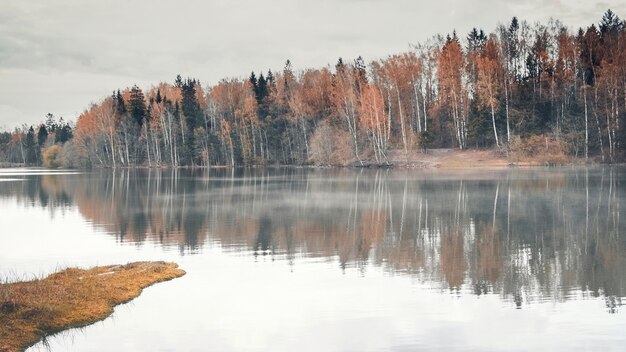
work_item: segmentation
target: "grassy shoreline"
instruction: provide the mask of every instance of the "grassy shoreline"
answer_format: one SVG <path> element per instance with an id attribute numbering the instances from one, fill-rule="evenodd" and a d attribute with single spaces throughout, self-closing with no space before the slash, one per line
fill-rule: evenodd
<path id="1" fill-rule="evenodd" d="M 156 283 L 173 279 L 186 274 L 175 263 L 157 262 L 137 262 L 129 264 L 97 267 L 85 270 L 72 268 L 52 274 L 45 279 L 4 284 L 0 284 L 0 351 L 5 352 L 22 351 L 38 342 L 45 337 L 67 329 L 86 326 L 112 315 L 114 306 L 127 302 L 140 295 L 143 289 Z"/>

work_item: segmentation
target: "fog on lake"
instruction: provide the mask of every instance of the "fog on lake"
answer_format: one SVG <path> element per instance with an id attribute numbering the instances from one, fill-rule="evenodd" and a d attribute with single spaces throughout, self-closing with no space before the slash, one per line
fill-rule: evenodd
<path id="1" fill-rule="evenodd" d="M 53 350 L 296 350 L 526 350 L 532 348 L 558 350 L 619 349 L 626 340 L 623 333 L 626 323 L 622 306 L 626 290 L 626 237 L 621 212 L 625 198 L 626 169 L 617 168 L 518 169 L 449 171 L 435 170 L 226 169 L 66 172 L 16 169 L 0 171 L 0 207 L 4 224 L 0 240 L 0 274 L 9 279 L 45 274 L 66 266 L 87 266 L 146 259 L 173 260 L 189 273 L 186 277 L 151 288 L 130 305 L 117 308 L 114 317 L 80 331 L 61 334 L 48 340 Z"/>

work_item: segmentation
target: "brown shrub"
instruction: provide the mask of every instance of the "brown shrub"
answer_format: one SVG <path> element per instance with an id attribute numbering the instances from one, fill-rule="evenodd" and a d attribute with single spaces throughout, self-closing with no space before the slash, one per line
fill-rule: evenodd
<path id="1" fill-rule="evenodd" d="M 562 140 L 558 140 L 552 136 L 544 134 L 545 135 L 538 135 L 522 138 L 518 136 L 514 136 L 511 140 L 510 145 L 511 152 L 510 156 L 514 161 L 535 163 L 537 164 L 549 166 L 563 165 L 570 162 L 570 158 L 567 152 L 567 146 Z"/>
<path id="2" fill-rule="evenodd" d="M 50 168 L 58 168 L 61 164 L 60 156 L 62 148 L 58 145 L 53 145 L 43 150 L 42 157 L 43 155 L 43 166 Z"/>
<path id="3" fill-rule="evenodd" d="M 352 145 L 349 133 L 334 126 L 328 123 L 322 123 L 317 128 L 313 134 L 310 144 L 310 160 L 317 166 L 346 165 L 350 161 L 352 154 Z"/>

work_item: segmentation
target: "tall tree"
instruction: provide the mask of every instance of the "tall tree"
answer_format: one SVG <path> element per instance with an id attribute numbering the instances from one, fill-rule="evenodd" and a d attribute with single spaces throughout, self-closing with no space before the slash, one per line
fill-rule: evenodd
<path id="1" fill-rule="evenodd" d="M 358 90 L 359 85 L 352 69 L 343 63 L 343 61 L 340 57 L 335 67 L 335 74 L 333 78 L 332 91 L 332 98 L 334 106 L 338 116 L 345 121 L 348 130 L 352 139 L 353 154 L 360 164 L 363 164 L 360 154 L 359 147 L 359 134 L 358 101 L 360 93 Z"/>
<path id="2" fill-rule="evenodd" d="M 43 124 L 41 124 L 38 129 L 37 136 L 37 143 L 40 148 L 43 148 L 45 145 L 49 135 L 46 126 Z"/>
<path id="3" fill-rule="evenodd" d="M 138 86 L 134 85 L 130 91 L 130 98 L 128 103 L 129 107 L 128 109 L 131 117 L 136 124 L 140 127 L 142 127 L 147 117 L 147 112 L 146 103 L 144 95 L 142 91 Z"/>
<path id="4" fill-rule="evenodd" d="M 24 147 L 26 154 L 25 161 L 27 165 L 36 165 L 38 161 L 38 155 L 34 129 L 31 125 L 27 133 L 25 138 Z"/>
<path id="5" fill-rule="evenodd" d="M 446 110 L 451 121 L 458 147 L 462 150 L 465 146 L 466 132 L 466 114 L 465 110 L 466 98 L 466 88 L 463 82 L 463 75 L 465 58 L 459 41 L 455 32 L 452 37 L 448 37 L 439 55 L 437 72 L 439 84 L 439 101 L 444 110 Z M 447 127 L 440 126 L 444 131 Z"/>
<path id="6" fill-rule="evenodd" d="M 499 107 L 499 94 L 501 86 L 503 70 L 500 64 L 499 52 L 497 48 L 498 44 L 494 36 L 491 36 L 487 42 L 484 51 L 478 60 L 478 79 L 477 90 L 479 101 L 479 106 L 488 106 L 491 113 L 494 138 L 496 147 L 500 148 L 500 144 L 496 124 L 496 111 Z"/>

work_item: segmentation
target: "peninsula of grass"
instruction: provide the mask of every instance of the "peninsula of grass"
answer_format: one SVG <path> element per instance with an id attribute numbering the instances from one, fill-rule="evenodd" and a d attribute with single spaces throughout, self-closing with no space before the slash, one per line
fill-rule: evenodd
<path id="1" fill-rule="evenodd" d="M 103 266 L 86 270 L 71 268 L 51 275 L 44 279 L 22 282 L 0 284 L 0 351 L 5 352 L 22 351 L 49 335 L 71 328 L 82 327 L 103 319 L 112 314 L 114 306 L 127 302 L 140 295 L 144 288 L 156 283 L 173 279 L 186 274 L 175 263 L 157 262 L 138 262 L 125 265 Z"/>

